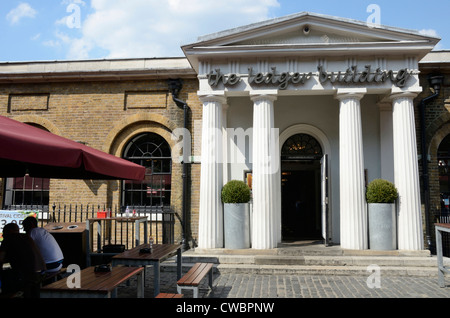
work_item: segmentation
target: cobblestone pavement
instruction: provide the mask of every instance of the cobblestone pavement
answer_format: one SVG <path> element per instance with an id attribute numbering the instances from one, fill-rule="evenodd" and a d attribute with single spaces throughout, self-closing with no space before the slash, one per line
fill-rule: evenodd
<path id="1" fill-rule="evenodd" d="M 275 275 L 214 273 L 213 290 L 209 290 L 206 277 L 202 282 L 199 293 L 199 298 L 450 298 L 450 278 L 446 277 L 446 288 L 440 288 L 435 277 L 380 277 L 378 282 L 367 276 L 292 275 L 293 274 Z M 176 293 L 176 272 L 161 272 L 161 292 Z M 123 284 L 118 289 L 118 298 L 136 298 L 136 281 L 131 281 L 129 285 Z M 146 272 L 145 287 L 145 298 L 153 298 L 153 278 L 152 271 L 149 267 Z M 192 298 L 192 293 L 189 289 L 183 292 L 186 298 Z"/>

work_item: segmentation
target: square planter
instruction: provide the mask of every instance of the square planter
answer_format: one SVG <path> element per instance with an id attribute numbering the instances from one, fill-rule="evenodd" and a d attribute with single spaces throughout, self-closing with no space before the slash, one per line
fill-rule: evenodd
<path id="1" fill-rule="evenodd" d="M 369 248 L 373 250 L 393 250 L 397 249 L 396 211 L 394 203 L 368 203 L 368 221 L 369 243 Z"/>
<path id="2" fill-rule="evenodd" d="M 250 222 L 249 203 L 224 203 L 224 234 L 225 248 L 234 249 L 243 249 L 250 248 Z"/>

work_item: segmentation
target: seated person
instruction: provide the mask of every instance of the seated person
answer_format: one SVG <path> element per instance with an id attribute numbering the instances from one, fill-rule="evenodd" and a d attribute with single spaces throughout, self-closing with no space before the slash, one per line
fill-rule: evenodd
<path id="1" fill-rule="evenodd" d="M 61 249 L 59 245 L 53 236 L 46 230 L 44 228 L 38 227 L 37 218 L 30 216 L 25 219 L 22 224 L 26 233 L 32 238 L 40 250 L 46 264 L 46 273 L 58 272 L 62 268 L 63 258 L 63 254 Z"/>
<path id="2" fill-rule="evenodd" d="M 24 291 L 24 298 L 39 298 L 39 289 L 41 274 L 46 269 L 44 261 L 37 246 L 32 239 L 25 234 L 20 233 L 18 225 L 14 223 L 8 223 L 3 229 L 3 241 L 0 247 L 0 275 L 2 283 L 2 292 L 9 293 Z M 3 264 L 9 262 L 11 266 L 11 270 L 2 270 Z"/>

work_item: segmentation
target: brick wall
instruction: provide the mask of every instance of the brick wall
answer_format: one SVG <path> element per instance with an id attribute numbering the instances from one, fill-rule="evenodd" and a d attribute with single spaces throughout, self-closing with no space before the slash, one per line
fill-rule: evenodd
<path id="1" fill-rule="evenodd" d="M 144 132 L 154 132 L 160 134 L 173 147 L 177 141 L 171 140 L 171 132 L 176 128 L 182 128 L 184 124 L 183 110 L 176 106 L 168 90 L 167 79 L 149 79 L 130 81 L 116 81 L 33 83 L 0 84 L 0 114 L 23 122 L 37 124 L 54 133 L 73 140 L 82 142 L 89 146 L 115 155 L 120 157 L 127 142 L 135 135 Z M 120 205 L 120 195 L 121 183 L 117 181 L 65 180 L 51 179 L 50 188 L 50 204 Z M 192 120 L 201 118 L 201 105 L 197 97 L 198 81 L 194 78 L 183 79 L 184 85 L 179 97 L 187 102 L 191 110 L 189 129 L 193 127 Z M 173 161 L 172 174 L 172 192 L 171 203 L 181 218 L 182 204 L 182 164 Z M 199 182 L 196 178 L 198 167 L 193 167 L 193 180 L 191 184 L 191 208 L 193 236 L 197 236 Z M 198 148 L 199 136 L 193 136 L 193 148 Z M 181 235 L 181 229 L 177 223 L 177 240 Z M 3 191 L 0 191 L 0 198 L 3 203 Z"/>
<path id="2" fill-rule="evenodd" d="M 430 200 L 430 218 L 429 220 L 431 228 L 430 235 L 433 243 L 434 241 L 434 229 L 433 225 L 436 221 L 436 216 L 439 215 L 441 207 L 439 177 L 439 172 L 437 156 L 437 152 L 440 144 L 445 137 L 450 134 L 450 73 L 441 72 L 444 77 L 444 83 L 441 89 L 439 96 L 426 104 L 425 109 L 425 131 L 428 154 L 429 196 Z M 420 102 L 425 98 L 434 94 L 430 89 L 428 78 L 429 72 L 423 72 L 420 77 L 420 81 L 423 91 L 415 100 L 416 109 L 415 109 L 418 145 L 418 153 L 422 154 L 420 123 Z M 422 204 L 424 207 L 423 186 L 423 180 L 421 177 Z M 422 177 L 422 162 L 419 160 L 419 168 L 420 174 Z M 426 225 L 424 214 L 424 233 L 426 233 L 425 225 Z"/>

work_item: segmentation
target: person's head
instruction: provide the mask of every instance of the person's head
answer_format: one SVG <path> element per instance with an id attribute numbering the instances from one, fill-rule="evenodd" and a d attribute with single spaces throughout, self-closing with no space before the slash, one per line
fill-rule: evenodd
<path id="1" fill-rule="evenodd" d="M 9 223 L 5 225 L 3 229 L 3 236 L 6 240 L 10 235 L 17 234 L 20 232 L 18 225 L 15 223 Z"/>
<path id="2" fill-rule="evenodd" d="M 31 229 L 36 228 L 38 224 L 37 223 L 37 219 L 35 217 L 31 216 L 28 217 L 24 219 L 22 224 L 25 231 L 25 232 L 29 232 Z"/>

